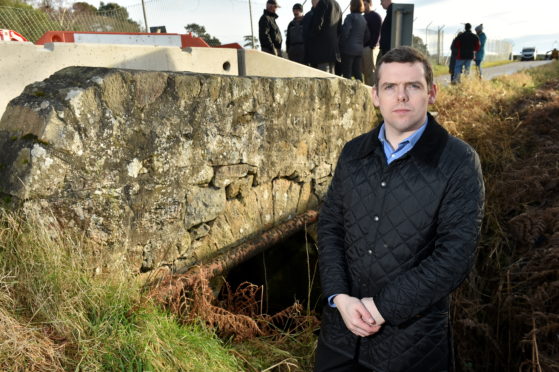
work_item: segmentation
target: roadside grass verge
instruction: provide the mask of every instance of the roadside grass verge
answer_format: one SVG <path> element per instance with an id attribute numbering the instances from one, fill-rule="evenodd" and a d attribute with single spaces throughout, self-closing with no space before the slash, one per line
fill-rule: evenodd
<path id="1" fill-rule="evenodd" d="M 437 64 L 433 65 L 433 72 L 435 77 L 449 74 L 449 66 L 447 65 L 442 65 Z M 514 61 L 506 60 L 502 60 L 498 61 L 483 61 L 482 64 L 482 69 L 487 68 L 494 67 L 511 63 L 515 62 Z M 476 70 L 475 69 L 475 64 L 476 63 L 472 62 L 472 69 Z"/>
<path id="2" fill-rule="evenodd" d="M 559 236 L 559 171 L 555 154 L 559 153 L 557 119 L 559 112 L 559 63 L 555 62 L 541 67 L 487 81 L 471 78 L 458 85 L 442 88 L 434 107 L 440 123 L 451 132 L 471 144 L 480 155 L 486 186 L 486 209 L 476 264 L 470 277 L 453 296 L 452 314 L 457 355 L 458 371 L 477 372 L 504 370 L 543 371 L 559 369 L 556 331 L 559 327 Z"/>
<path id="3" fill-rule="evenodd" d="M 216 337 L 215 333 L 200 324 L 180 325 L 172 316 L 153 304 L 143 301 L 140 283 L 124 270 L 95 274 L 93 268 L 99 265 L 103 257 L 95 253 L 95 247 L 78 237 L 71 237 L 33 217 L 22 218 L 7 212 L 0 212 L 0 371 L 60 371 L 65 370 L 108 371 L 239 371 L 239 364 L 224 343 Z"/>

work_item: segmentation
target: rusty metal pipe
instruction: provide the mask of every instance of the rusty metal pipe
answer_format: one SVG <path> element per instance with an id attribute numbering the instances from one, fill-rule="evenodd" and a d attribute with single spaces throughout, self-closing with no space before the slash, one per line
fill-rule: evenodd
<path id="1" fill-rule="evenodd" d="M 318 219 L 318 212 L 314 210 L 309 210 L 264 232 L 255 238 L 240 244 L 214 257 L 206 259 L 195 265 L 182 268 L 172 274 L 160 279 L 148 296 L 160 303 L 169 303 L 173 297 L 180 293 L 185 289 L 190 288 L 196 281 L 196 277 L 200 275 L 208 280 L 241 263 L 265 251 L 266 249 L 279 242 L 286 239 L 302 229 L 307 225 L 315 223 Z"/>
<path id="2" fill-rule="evenodd" d="M 208 278 L 212 278 L 261 253 L 270 247 L 288 238 L 308 225 L 316 222 L 318 218 L 318 212 L 314 210 L 309 210 L 262 233 L 256 237 L 240 244 L 218 255 L 202 261 L 196 266 L 203 270 L 208 274 Z M 191 267 L 186 267 L 176 271 L 176 274 L 186 274 Z"/>

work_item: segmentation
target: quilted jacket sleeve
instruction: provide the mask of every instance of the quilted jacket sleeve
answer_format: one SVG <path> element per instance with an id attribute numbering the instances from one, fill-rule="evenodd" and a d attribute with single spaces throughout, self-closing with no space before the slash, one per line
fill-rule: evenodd
<path id="1" fill-rule="evenodd" d="M 353 22 L 352 17 L 348 14 L 345 19 L 342 28 L 342 33 L 340 39 L 340 45 L 343 45 L 342 46 L 347 43 L 351 33 L 351 30 L 353 26 Z"/>
<path id="2" fill-rule="evenodd" d="M 398 325 L 425 311 L 451 293 L 468 275 L 473 263 L 483 215 L 484 187 L 479 158 L 473 149 L 462 143 L 462 153 L 466 152 L 464 161 L 457 165 L 449 178 L 436 222 L 437 226 L 433 252 L 410 270 L 401 273 L 373 297 L 380 312 L 388 323 Z"/>
<path id="3" fill-rule="evenodd" d="M 318 226 L 318 243 L 320 275 L 323 293 L 326 299 L 333 294 L 350 293 L 347 270 L 344 248 L 344 242 L 345 236 L 343 222 L 342 191 L 342 155 L 341 155 L 332 180 L 323 204 L 320 210 Z"/>

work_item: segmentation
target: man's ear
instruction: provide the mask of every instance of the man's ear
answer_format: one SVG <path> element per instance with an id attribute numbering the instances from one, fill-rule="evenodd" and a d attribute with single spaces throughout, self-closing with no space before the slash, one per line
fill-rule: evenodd
<path id="1" fill-rule="evenodd" d="M 437 88 L 436 84 L 432 84 L 431 88 L 428 93 L 429 95 L 428 104 L 434 104 L 435 102 L 436 97 L 437 93 Z"/>
<path id="2" fill-rule="evenodd" d="M 371 91 L 372 101 L 375 107 L 379 107 L 380 103 L 378 95 L 377 87 L 375 84 L 371 89 Z"/>

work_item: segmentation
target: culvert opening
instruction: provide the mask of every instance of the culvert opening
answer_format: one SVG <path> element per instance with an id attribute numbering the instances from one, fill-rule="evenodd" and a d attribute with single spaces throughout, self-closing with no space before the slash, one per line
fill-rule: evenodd
<path id="1" fill-rule="evenodd" d="M 192 266 L 177 269 L 174 273 L 157 279 L 150 291 L 148 297 L 164 306 L 182 322 L 188 323 L 201 320 L 223 337 L 241 340 L 259 336 L 270 336 L 303 329 L 316 329 L 319 321 L 313 312 L 309 313 L 306 309 L 315 310 L 318 306 L 319 297 L 316 248 L 301 230 L 317 221 L 318 213 L 313 210 L 309 210 L 272 228 L 253 238 L 221 252 L 217 256 L 209 257 Z"/>
<path id="2" fill-rule="evenodd" d="M 297 301 L 302 304 L 304 309 L 319 310 L 320 292 L 318 269 L 318 256 L 315 242 L 303 230 L 296 233 L 289 238 L 272 246 L 263 252 L 240 264 L 230 270 L 225 277 L 226 281 L 233 290 L 246 281 L 263 288 L 262 297 L 262 313 L 274 314 L 283 310 L 292 305 Z"/>

